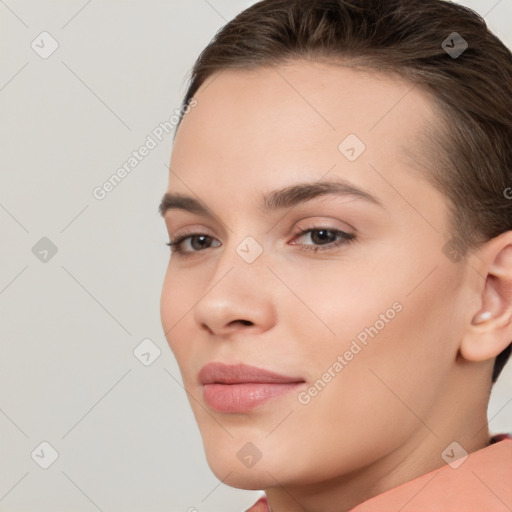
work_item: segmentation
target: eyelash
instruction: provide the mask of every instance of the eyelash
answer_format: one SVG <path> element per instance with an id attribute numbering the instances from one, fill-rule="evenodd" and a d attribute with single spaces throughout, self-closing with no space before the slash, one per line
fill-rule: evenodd
<path id="1" fill-rule="evenodd" d="M 299 244 L 291 244 L 294 245 L 299 245 L 303 251 L 316 253 L 320 251 L 328 251 L 333 250 L 343 245 L 347 245 L 356 239 L 355 235 L 350 233 L 335 229 L 331 229 L 326 227 L 318 227 L 314 228 L 311 228 L 294 233 L 294 237 L 299 237 L 312 232 L 327 231 L 341 237 L 338 241 L 323 245 L 318 246 Z M 213 239 L 204 233 L 195 233 L 191 232 L 182 234 L 175 237 L 165 244 L 170 247 L 172 253 L 180 254 L 181 257 L 186 257 L 202 251 L 184 251 L 181 244 L 187 239 L 196 236 L 206 236 Z"/>

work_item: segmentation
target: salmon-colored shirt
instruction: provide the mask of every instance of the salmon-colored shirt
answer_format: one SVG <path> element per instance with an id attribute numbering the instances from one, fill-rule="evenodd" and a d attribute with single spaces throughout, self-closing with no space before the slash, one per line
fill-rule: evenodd
<path id="1" fill-rule="evenodd" d="M 492 437 L 490 445 L 464 457 L 457 446 L 443 452 L 447 464 L 437 469 L 398 486 L 367 500 L 353 508 L 351 512 L 506 512 L 512 511 L 512 436 L 508 434 L 499 434 Z M 265 495 L 245 512 L 270 512 Z M 454 461 L 449 462 L 452 453 Z"/>

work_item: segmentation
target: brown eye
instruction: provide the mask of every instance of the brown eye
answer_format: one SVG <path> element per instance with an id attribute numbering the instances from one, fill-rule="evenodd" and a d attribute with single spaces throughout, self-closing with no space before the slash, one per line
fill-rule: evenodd
<path id="1" fill-rule="evenodd" d="M 172 253 L 178 253 L 184 255 L 191 254 L 211 247 L 211 243 L 216 239 L 208 235 L 199 233 L 189 233 L 180 235 L 174 238 L 169 242 L 166 245 L 170 246 Z M 188 241 L 189 248 L 185 249 L 184 246 Z"/>
<path id="2" fill-rule="evenodd" d="M 210 237 L 206 235 L 195 235 L 190 237 L 190 243 L 191 247 L 195 250 L 199 250 L 209 246 L 208 244 L 211 243 L 212 237 Z M 197 242 L 196 244 L 193 242 Z"/>
<path id="3" fill-rule="evenodd" d="M 301 246 L 301 250 L 317 252 L 331 250 L 347 244 L 356 239 L 354 234 L 344 232 L 340 230 L 321 227 L 318 227 L 300 231 L 300 232 L 296 234 L 296 238 L 305 237 L 309 235 L 309 239 L 314 243 L 312 244 L 294 242 L 290 245 L 297 245 Z"/>
<path id="4" fill-rule="evenodd" d="M 311 231 L 311 240 L 315 243 L 320 244 L 324 244 L 332 242 L 336 239 L 336 235 L 333 231 L 325 229 L 316 229 Z"/>

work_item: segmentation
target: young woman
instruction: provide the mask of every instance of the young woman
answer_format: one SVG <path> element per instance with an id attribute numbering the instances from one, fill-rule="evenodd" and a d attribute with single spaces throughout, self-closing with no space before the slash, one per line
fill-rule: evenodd
<path id="1" fill-rule="evenodd" d="M 168 189 L 160 206 L 170 237 L 171 256 L 160 302 L 163 328 L 180 368 L 212 472 L 226 484 L 237 488 L 266 490 L 250 511 L 499 511 L 512 509 L 512 439 L 506 434 L 490 436 L 486 414 L 490 390 L 511 353 L 512 327 L 512 54 L 471 10 L 440 0 L 264 0 L 245 10 L 219 32 L 197 60 L 183 104 L 182 119 L 174 141 Z"/>

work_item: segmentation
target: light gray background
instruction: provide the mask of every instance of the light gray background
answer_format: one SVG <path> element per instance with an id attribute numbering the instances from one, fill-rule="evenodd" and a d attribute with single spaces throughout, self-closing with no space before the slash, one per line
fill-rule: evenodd
<path id="1" fill-rule="evenodd" d="M 0 0 L 0 46 L 2 53 L 0 84 L 1 173 L 0 222 L 2 235 L 0 275 L 1 340 L 0 375 L 0 511 L 147 511 L 242 511 L 255 501 L 260 493 L 233 489 L 219 482 L 207 466 L 200 436 L 160 324 L 159 297 L 169 255 L 166 229 L 156 210 L 167 183 L 172 134 L 165 137 L 112 192 L 101 201 L 93 198 L 93 187 L 100 186 L 145 142 L 147 136 L 179 106 L 186 87 L 186 76 L 199 52 L 224 23 L 253 2 L 236 0 L 156 0 L 152 1 L 78 0 Z M 492 433 L 512 430 L 512 365 L 508 366 L 493 392 L 488 413 Z M 477 0 L 462 2 L 484 15 L 489 25 L 509 46 L 512 42 L 512 0 Z M 46 30 L 60 45 L 52 55 L 44 60 L 30 46 Z M 132 352 L 146 338 L 162 353 L 147 367 Z M 31 250 L 43 236 L 54 242 L 59 252 L 42 263 Z M 47 470 L 40 467 L 51 455 L 43 440 L 59 452 L 56 460 Z"/>

